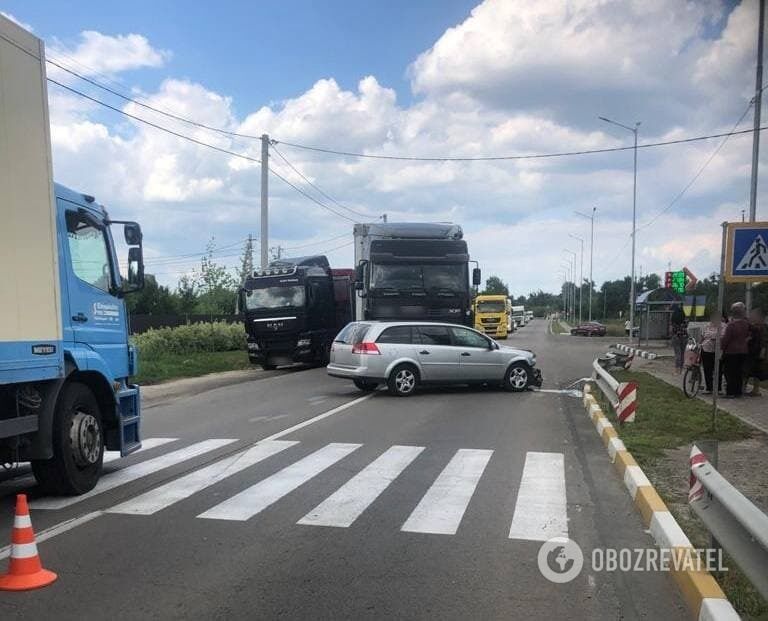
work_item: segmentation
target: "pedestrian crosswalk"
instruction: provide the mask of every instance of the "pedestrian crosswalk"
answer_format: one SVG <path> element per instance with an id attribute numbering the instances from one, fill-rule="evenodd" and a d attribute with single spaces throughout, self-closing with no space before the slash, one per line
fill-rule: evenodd
<path id="1" fill-rule="evenodd" d="M 290 495 L 301 494 L 303 489 L 317 499 L 310 482 L 326 471 L 329 477 L 321 477 L 325 498 L 309 511 L 290 518 L 303 526 L 349 528 L 362 516 L 383 506 L 382 495 L 409 473 L 405 488 L 414 498 L 397 509 L 402 512 L 401 532 L 436 535 L 457 535 L 473 502 L 481 503 L 476 492 L 496 453 L 492 450 L 460 448 L 451 455 L 437 454 L 424 446 L 393 445 L 383 450 L 370 448 L 361 452 L 362 443 L 330 443 L 310 451 L 298 441 L 265 440 L 244 448 L 234 449 L 235 439 L 208 439 L 182 446 L 178 438 L 149 438 L 143 442 L 144 459 L 131 458 L 130 464 L 120 468 L 116 456 L 104 456 L 109 465 L 95 488 L 86 494 L 75 497 L 38 497 L 31 502 L 32 509 L 55 510 L 83 503 L 108 491 L 180 465 L 186 470 L 177 476 L 167 475 L 157 486 L 102 509 L 104 513 L 143 516 L 152 516 L 194 496 L 200 496 L 199 507 L 191 516 L 201 519 L 241 522 L 258 519 L 258 515 Z M 564 457 L 561 453 L 527 452 L 521 476 L 510 471 L 498 490 L 499 479 L 493 479 L 497 489 L 493 496 L 508 498 L 517 491 L 513 509 L 509 510 L 509 538 L 538 541 L 568 534 Z M 264 477 L 249 469 L 278 455 L 282 467 Z M 442 470 L 425 482 L 417 475 L 426 462 L 430 473 L 437 464 Z M 332 490 L 326 490 L 334 472 L 344 479 Z M 206 493 L 211 487 L 215 502 L 205 506 Z M 224 487 L 233 492 L 222 494 L 217 485 L 229 481 Z M 423 481 L 414 493 L 414 481 Z M 358 452 L 358 458 L 346 460 Z M 159 448 L 167 451 L 157 456 Z"/>

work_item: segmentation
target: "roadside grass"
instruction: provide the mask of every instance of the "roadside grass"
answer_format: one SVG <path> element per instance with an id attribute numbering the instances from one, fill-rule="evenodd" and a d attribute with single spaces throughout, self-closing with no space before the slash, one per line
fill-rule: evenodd
<path id="1" fill-rule="evenodd" d="M 708 530 L 689 508 L 687 502 L 687 474 L 678 470 L 671 471 L 661 465 L 665 450 L 680 449 L 688 450 L 692 444 L 701 440 L 736 441 L 752 437 L 752 428 L 727 412 L 718 409 L 716 430 L 712 429 L 711 421 L 712 407 L 697 399 L 687 399 L 679 389 L 645 372 L 617 371 L 612 374 L 619 382 L 634 381 L 638 383 L 638 406 L 635 422 L 618 427 L 615 415 L 600 391 L 596 391 L 603 410 L 616 426 L 620 437 L 629 451 L 653 482 L 656 489 L 696 549 L 711 546 Z M 724 563 L 728 571 L 713 575 L 737 611 L 746 618 L 768 620 L 768 604 L 755 589 L 733 560 L 724 555 Z"/>
<path id="2" fill-rule="evenodd" d="M 751 438 L 751 428 L 737 418 L 722 410 L 718 410 L 716 430 L 712 429 L 712 411 L 710 406 L 700 400 L 686 398 L 681 390 L 645 372 L 618 371 L 612 374 L 620 382 L 634 381 L 638 383 L 638 404 L 635 422 L 621 426 L 620 436 L 639 464 L 650 463 L 662 456 L 664 450 L 691 444 L 700 440 L 711 440 L 730 441 Z M 616 418 L 611 411 L 611 417 Z"/>
<path id="3" fill-rule="evenodd" d="M 150 357 L 139 357 L 139 373 L 132 378 L 133 382 L 142 385 L 154 384 L 185 377 L 197 377 L 211 373 L 254 368 L 248 357 L 247 352 L 240 350 L 230 351 L 202 352 L 183 354 L 162 354 Z"/>
<path id="4" fill-rule="evenodd" d="M 561 334 L 566 332 L 559 320 L 553 320 L 551 321 L 551 325 L 552 333 L 555 334 Z"/>

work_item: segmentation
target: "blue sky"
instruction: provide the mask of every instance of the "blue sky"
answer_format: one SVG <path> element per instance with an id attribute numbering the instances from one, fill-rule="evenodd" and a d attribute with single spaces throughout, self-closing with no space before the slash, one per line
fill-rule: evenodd
<path id="1" fill-rule="evenodd" d="M 740 129 L 751 126 L 757 3 L 713 0 L 640 2 L 577 0 L 506 0 L 418 2 L 305 1 L 192 3 L 184 2 L 0 2 L 0 7 L 46 40 L 48 56 L 143 102 L 219 128 L 291 142 L 394 155 L 475 156 L 544 153 L 631 145 L 631 134 L 597 120 L 600 114 L 628 124 L 641 119 L 641 143 L 729 131 L 745 111 Z M 564 249 L 579 245 L 568 234 L 588 236 L 588 225 L 572 213 L 598 207 L 594 269 L 596 283 L 628 274 L 632 192 L 631 152 L 546 160 L 482 163 L 412 163 L 330 157 L 279 146 L 294 166 L 336 200 L 373 219 L 386 212 L 391 220 L 452 221 L 463 224 L 472 254 L 487 274 L 499 274 L 516 294 L 559 289 Z M 49 92 L 55 176 L 60 182 L 95 195 L 117 216 L 135 218 L 143 224 L 149 265 L 169 286 L 199 263 L 197 258 L 168 259 L 169 255 L 200 253 L 214 235 L 222 264 L 235 266 L 239 240 L 258 231 L 259 167 L 158 132 L 52 86 Z M 739 219 L 749 199 L 750 136 L 734 136 L 712 157 L 719 140 L 640 151 L 638 181 L 638 223 L 638 264 L 646 272 L 686 265 L 700 276 L 716 269 L 719 256 L 719 221 Z M 326 252 L 335 267 L 351 266 L 351 211 L 339 216 L 309 201 L 273 178 L 270 187 L 270 246 L 289 247 L 289 253 Z M 190 127 L 124 102 L 64 73 L 49 70 L 51 76 L 127 112 L 236 153 L 258 158 L 259 144 Z M 295 184 L 334 207 L 272 153 L 272 165 Z M 669 203 L 696 177 L 680 201 Z"/>
<path id="2" fill-rule="evenodd" d="M 404 103 L 411 99 L 405 71 L 408 64 L 448 28 L 466 18 L 476 2 L 469 0 L 402 0 L 359 2 L 336 0 L 259 1 L 179 2 L 139 0 L 124 3 L 84 0 L 73 3 L 50 1 L 22 1 L 0 1 L 2 9 L 33 25 L 38 35 L 49 40 L 57 38 L 70 47 L 83 29 L 112 34 L 136 31 L 174 54 L 166 66 L 167 73 L 205 83 L 208 88 L 234 97 L 237 109 L 245 111 L 266 103 L 301 93 L 319 78 L 334 77 L 343 88 L 353 88 L 361 77 L 372 74 L 397 92 Z M 155 87 L 164 75 L 150 69 L 131 72 L 130 79 L 145 88 Z"/>

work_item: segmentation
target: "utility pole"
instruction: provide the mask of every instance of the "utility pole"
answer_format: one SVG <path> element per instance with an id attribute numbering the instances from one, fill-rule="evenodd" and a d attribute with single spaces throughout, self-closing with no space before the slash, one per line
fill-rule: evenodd
<path id="1" fill-rule="evenodd" d="M 638 130 L 641 123 L 639 121 L 632 127 L 616 122 L 604 117 L 598 117 L 599 119 L 633 132 L 634 140 L 633 187 L 632 231 L 632 248 L 631 271 L 629 310 L 630 332 L 629 338 L 632 343 L 634 330 L 635 290 L 635 269 L 636 247 L 636 234 L 637 230 L 636 223 L 637 174 L 637 160 Z"/>
<path id="2" fill-rule="evenodd" d="M 575 211 L 576 214 L 582 217 L 590 220 L 590 254 L 589 277 L 589 283 L 588 302 L 589 306 L 588 313 L 588 320 L 592 322 L 592 299 L 593 277 L 593 261 L 594 239 L 594 223 L 597 207 L 593 207 L 591 215 L 587 215 L 578 211 Z"/>
<path id="3" fill-rule="evenodd" d="M 764 25 L 765 17 L 765 0 L 759 0 L 758 42 L 757 49 L 756 85 L 754 99 L 754 123 L 751 180 L 750 193 L 750 214 L 749 221 L 754 222 L 756 218 L 757 195 L 760 131 L 762 90 Z M 745 300 L 747 311 L 751 310 L 752 302 L 752 293 L 751 284 L 747 282 Z"/>
<path id="4" fill-rule="evenodd" d="M 584 239 L 578 236 L 569 233 L 569 236 L 579 241 L 581 246 L 580 256 L 579 271 L 580 275 L 579 292 L 579 311 L 578 316 L 579 324 L 581 324 L 583 318 L 582 313 L 583 303 L 582 305 L 583 297 L 583 269 L 584 247 Z M 591 282 L 590 287 L 591 289 Z"/>
<path id="5" fill-rule="evenodd" d="M 265 270 L 269 262 L 268 251 L 269 251 L 268 240 L 268 201 L 269 197 L 268 190 L 269 158 L 269 136 L 264 133 L 261 137 L 261 207 L 260 226 L 261 230 L 260 253 L 261 269 Z"/>

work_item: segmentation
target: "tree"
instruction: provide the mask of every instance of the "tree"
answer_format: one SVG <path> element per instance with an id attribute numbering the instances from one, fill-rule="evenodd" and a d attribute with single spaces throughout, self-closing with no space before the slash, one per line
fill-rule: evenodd
<path id="1" fill-rule="evenodd" d="M 196 307 L 196 312 L 208 314 L 234 314 L 236 297 L 235 291 L 236 285 L 236 279 L 228 272 L 226 267 L 216 263 L 213 256 L 215 249 L 215 238 L 212 237 L 207 246 L 206 254 L 201 259 L 201 266 L 199 271 L 195 271 L 195 284 L 199 292 Z"/>
<path id="2" fill-rule="evenodd" d="M 242 255 L 240 261 L 240 267 L 238 271 L 238 275 L 240 283 L 243 283 L 247 278 L 253 274 L 254 270 L 253 252 L 254 252 L 252 236 L 250 234 L 245 242 Z"/>
<path id="3" fill-rule="evenodd" d="M 486 281 L 485 290 L 480 294 L 489 295 L 509 295 L 509 291 L 507 286 L 498 276 L 490 276 Z"/>
<path id="4" fill-rule="evenodd" d="M 175 294 L 177 301 L 179 312 L 185 314 L 190 314 L 194 313 L 196 308 L 198 295 L 197 288 L 193 277 L 185 274 L 179 280 Z"/>
<path id="5" fill-rule="evenodd" d="M 155 276 L 146 273 L 144 288 L 139 292 L 126 296 L 126 305 L 130 314 L 176 314 L 179 310 L 178 298 L 171 292 L 169 288 L 158 284 Z"/>

